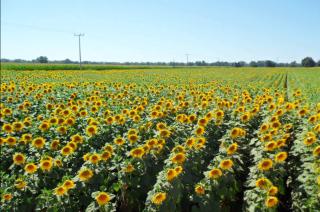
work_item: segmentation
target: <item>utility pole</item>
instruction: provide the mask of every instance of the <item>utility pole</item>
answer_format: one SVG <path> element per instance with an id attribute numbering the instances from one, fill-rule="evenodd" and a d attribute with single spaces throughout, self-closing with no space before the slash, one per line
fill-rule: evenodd
<path id="1" fill-rule="evenodd" d="M 188 66 L 189 60 L 188 62 L 189 58 L 189 55 L 191 54 L 185 54 L 186 56 L 187 61 L 186 65 Z"/>
<path id="2" fill-rule="evenodd" d="M 79 33 L 81 34 L 74 34 L 74 36 L 78 36 L 79 44 L 79 59 L 80 71 L 82 67 L 81 66 L 81 44 L 80 37 L 85 35 L 83 34 Z"/>

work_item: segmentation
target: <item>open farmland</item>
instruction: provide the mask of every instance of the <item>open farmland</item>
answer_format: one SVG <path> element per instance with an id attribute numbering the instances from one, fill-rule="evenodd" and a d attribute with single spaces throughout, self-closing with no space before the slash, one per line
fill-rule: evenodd
<path id="1" fill-rule="evenodd" d="M 207 211 L 319 211 L 320 205 L 320 68 L 231 68 L 225 67 L 155 68 L 104 70 L 67 70 L 1 71 L 1 126 L 0 139 L 1 211 L 32 211 L 36 210 L 53 211 Z"/>

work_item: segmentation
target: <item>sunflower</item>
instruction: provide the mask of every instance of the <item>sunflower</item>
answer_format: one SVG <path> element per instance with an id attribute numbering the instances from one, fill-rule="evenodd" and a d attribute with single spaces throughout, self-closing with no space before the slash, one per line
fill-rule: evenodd
<path id="1" fill-rule="evenodd" d="M 308 112 L 306 109 L 302 109 L 298 111 L 298 113 L 301 117 L 305 116 Z"/>
<path id="2" fill-rule="evenodd" d="M 105 122 L 110 125 L 115 121 L 113 120 L 115 120 L 113 116 L 108 116 L 107 118 L 106 116 Z"/>
<path id="3" fill-rule="evenodd" d="M 311 145 L 316 141 L 316 137 L 312 136 L 310 136 L 304 139 L 304 143 L 306 146 L 310 146 Z"/>
<path id="4" fill-rule="evenodd" d="M 184 153 L 185 152 L 185 148 L 183 146 L 179 145 L 175 146 L 172 150 L 172 152 L 179 153 L 179 152 Z"/>
<path id="5" fill-rule="evenodd" d="M 57 131 L 58 133 L 63 135 L 67 133 L 67 128 L 64 126 L 59 126 L 57 129 Z"/>
<path id="6" fill-rule="evenodd" d="M 276 142 L 274 141 L 270 141 L 266 143 L 265 146 L 265 150 L 268 151 L 272 151 L 276 148 L 278 147 Z"/>
<path id="7" fill-rule="evenodd" d="M 205 188 L 201 185 L 196 185 L 195 187 L 195 191 L 197 195 L 203 195 L 205 192 Z"/>
<path id="8" fill-rule="evenodd" d="M 270 159 L 263 159 L 263 160 L 259 162 L 258 167 L 258 169 L 263 171 L 267 171 L 272 168 L 273 164 L 272 160 Z"/>
<path id="9" fill-rule="evenodd" d="M 205 128 L 202 126 L 198 126 L 195 130 L 195 134 L 198 136 L 203 135 L 205 131 Z"/>
<path id="10" fill-rule="evenodd" d="M 92 153 L 89 159 L 92 164 L 97 164 L 101 159 L 100 155 L 96 153 L 93 154 Z"/>
<path id="11" fill-rule="evenodd" d="M 74 152 L 77 148 L 77 143 L 73 141 L 71 141 L 67 143 L 67 146 L 71 147 Z"/>
<path id="12" fill-rule="evenodd" d="M 165 127 L 167 127 L 165 123 L 161 122 L 159 122 L 158 124 L 157 122 L 156 129 L 159 131 L 165 129 L 167 128 Z"/>
<path id="13" fill-rule="evenodd" d="M 250 113 L 245 113 L 245 114 L 240 117 L 242 118 L 240 118 L 242 122 L 248 122 L 250 119 L 250 115 L 251 117 Z"/>
<path id="14" fill-rule="evenodd" d="M 271 196 L 275 196 L 278 192 L 278 188 L 276 186 L 272 186 L 268 191 L 268 195 Z"/>
<path id="15" fill-rule="evenodd" d="M 169 138 L 171 134 L 171 132 L 167 129 L 163 129 L 159 131 L 159 134 L 161 138 Z"/>
<path id="16" fill-rule="evenodd" d="M 57 150 L 60 143 L 60 141 L 58 140 L 53 140 L 50 145 L 50 148 L 53 150 Z"/>
<path id="17" fill-rule="evenodd" d="M 2 195 L 2 199 L 6 201 L 10 201 L 13 197 L 14 196 L 10 193 L 6 193 Z"/>
<path id="18" fill-rule="evenodd" d="M 12 133 L 13 131 L 13 126 L 10 124 L 5 124 L 2 126 L 2 130 L 6 132 L 7 133 Z"/>
<path id="19" fill-rule="evenodd" d="M 37 171 L 38 167 L 33 163 L 27 163 L 29 164 L 25 165 L 24 169 L 26 173 L 31 174 L 35 173 Z"/>
<path id="20" fill-rule="evenodd" d="M 72 117 L 70 117 L 66 119 L 64 123 L 66 124 L 64 125 L 68 125 L 71 126 L 75 124 L 75 119 Z"/>
<path id="21" fill-rule="evenodd" d="M 230 133 L 231 138 L 237 138 L 240 134 L 240 128 L 233 128 Z"/>
<path id="22" fill-rule="evenodd" d="M 162 203 L 166 198 L 166 193 L 162 192 L 159 192 L 157 193 L 152 197 L 151 202 L 157 205 L 161 205 Z"/>
<path id="23" fill-rule="evenodd" d="M 64 186 L 67 190 L 75 188 L 76 185 L 75 185 L 74 181 L 70 180 L 65 180 L 63 184 L 63 188 Z"/>
<path id="24" fill-rule="evenodd" d="M 81 135 L 77 134 L 76 134 L 72 136 L 71 137 L 71 141 L 75 142 L 76 143 L 82 143 L 83 141 L 83 137 Z"/>
<path id="25" fill-rule="evenodd" d="M 211 169 L 208 173 L 208 177 L 212 179 L 217 179 L 221 177 L 222 175 L 222 171 L 218 168 L 215 168 Z"/>
<path id="26" fill-rule="evenodd" d="M 261 125 L 260 128 L 260 132 L 266 132 L 269 128 L 269 124 L 265 123 Z"/>
<path id="27" fill-rule="evenodd" d="M 224 112 L 221 110 L 217 110 L 219 111 L 216 111 L 215 115 L 217 119 L 222 119 L 224 116 Z"/>
<path id="28" fill-rule="evenodd" d="M 261 189 L 267 189 L 271 184 L 272 186 L 272 184 L 269 179 L 265 178 L 259 178 L 256 182 L 255 184 L 257 185 L 255 186 Z"/>
<path id="29" fill-rule="evenodd" d="M 186 159 L 185 154 L 183 153 L 178 153 L 174 155 L 171 159 L 171 160 L 173 163 L 182 164 Z"/>
<path id="30" fill-rule="evenodd" d="M 139 138 L 137 134 L 128 134 L 128 139 L 131 144 L 135 143 Z"/>
<path id="31" fill-rule="evenodd" d="M 229 159 L 225 159 L 227 160 L 222 160 L 220 163 L 219 167 L 225 170 L 227 170 L 231 169 L 233 165 L 233 161 Z"/>
<path id="32" fill-rule="evenodd" d="M 169 182 L 173 180 L 173 179 L 177 177 L 177 173 L 176 173 L 175 169 L 169 169 L 166 174 L 167 178 L 167 182 L 168 180 Z"/>
<path id="33" fill-rule="evenodd" d="M 273 196 L 269 196 L 269 198 L 268 196 L 265 202 L 265 205 L 269 208 L 275 207 L 278 203 L 278 198 Z"/>
<path id="34" fill-rule="evenodd" d="M 208 122 L 209 121 L 205 118 L 201 118 L 200 120 L 199 118 L 198 125 L 201 126 L 206 126 Z"/>
<path id="35" fill-rule="evenodd" d="M 32 145 L 38 149 L 42 149 L 44 147 L 45 143 L 45 139 L 41 137 L 38 137 L 34 139 L 33 138 Z"/>
<path id="36" fill-rule="evenodd" d="M 60 159 L 56 159 L 54 162 L 54 165 L 57 167 L 62 167 L 62 165 L 63 165 L 61 160 Z"/>
<path id="37" fill-rule="evenodd" d="M 132 164 L 128 164 L 123 170 L 124 172 L 129 173 L 133 172 L 135 170 L 133 165 Z"/>
<path id="38" fill-rule="evenodd" d="M 42 160 L 40 163 L 40 167 L 43 171 L 48 172 L 51 170 L 53 163 L 52 165 L 52 160 Z"/>
<path id="39" fill-rule="evenodd" d="M 41 123 L 38 128 L 39 129 L 43 132 L 47 131 L 50 127 L 50 123 L 45 121 Z"/>
<path id="40" fill-rule="evenodd" d="M 83 155 L 83 157 L 82 157 L 84 161 L 88 161 L 90 159 L 90 155 L 92 154 L 89 153 L 85 153 L 87 154 Z"/>
<path id="41" fill-rule="evenodd" d="M 108 152 L 113 153 L 113 146 L 109 144 L 108 144 L 103 148 L 105 151 L 110 151 Z"/>
<path id="42" fill-rule="evenodd" d="M 16 145 L 17 139 L 14 137 L 10 137 L 12 136 L 8 137 L 7 137 L 5 141 L 9 146 L 13 146 Z"/>
<path id="43" fill-rule="evenodd" d="M 122 137 L 119 137 L 114 139 L 114 143 L 119 146 L 123 145 L 125 141 Z"/>
<path id="44" fill-rule="evenodd" d="M 20 179 L 18 179 L 14 182 L 16 183 L 14 184 L 17 189 L 21 190 L 25 188 L 27 184 L 24 180 Z"/>
<path id="45" fill-rule="evenodd" d="M 197 139 L 196 137 L 196 142 L 198 145 L 202 145 L 203 146 L 206 142 L 206 138 L 204 137 L 198 137 Z"/>
<path id="46" fill-rule="evenodd" d="M 91 137 L 96 134 L 97 134 L 97 126 L 93 125 L 89 125 L 86 129 L 86 134 L 90 137 Z"/>
<path id="47" fill-rule="evenodd" d="M 281 126 L 281 123 L 278 121 L 274 121 L 276 122 L 272 122 L 271 125 L 272 128 L 277 129 Z"/>
<path id="48" fill-rule="evenodd" d="M 187 145 L 190 149 L 195 143 L 195 139 L 194 138 L 191 138 L 187 139 L 186 143 L 185 141 L 186 147 Z"/>
<path id="49" fill-rule="evenodd" d="M 67 193 L 67 189 L 63 186 L 60 186 L 54 189 L 54 194 L 57 196 L 62 196 L 66 194 Z"/>
<path id="50" fill-rule="evenodd" d="M 24 128 L 24 124 L 21 122 L 13 122 L 13 125 L 12 123 L 14 131 L 19 132 Z"/>
<path id="51" fill-rule="evenodd" d="M 99 205 L 100 206 L 106 205 L 110 200 L 111 198 L 109 194 L 105 192 L 100 192 L 96 195 L 95 199 Z"/>
<path id="52" fill-rule="evenodd" d="M 236 143 L 234 143 L 230 145 L 227 149 L 227 154 L 230 155 L 234 154 L 237 150 L 238 148 L 238 144 Z"/>
<path id="53" fill-rule="evenodd" d="M 112 153 L 111 153 L 108 151 L 104 151 L 101 155 L 101 159 L 105 161 L 112 157 Z"/>
<path id="54" fill-rule="evenodd" d="M 141 147 L 137 147 L 139 148 L 136 148 L 130 151 L 130 155 L 135 158 L 143 158 L 141 157 L 145 154 L 145 150 Z"/>
<path id="55" fill-rule="evenodd" d="M 275 157 L 275 161 L 276 163 L 280 163 L 286 160 L 288 156 L 287 152 L 280 152 L 278 153 L 277 153 Z"/>
<path id="56" fill-rule="evenodd" d="M 318 145 L 318 146 L 314 148 L 313 153 L 313 154 L 315 157 L 319 157 L 320 155 L 320 145 Z"/>
<path id="57" fill-rule="evenodd" d="M 93 177 L 93 173 L 91 169 L 86 168 L 81 170 L 80 169 L 78 176 L 80 180 L 81 181 L 85 182 L 89 180 Z"/>
<path id="58" fill-rule="evenodd" d="M 49 119 L 49 123 L 53 125 L 57 124 L 58 122 L 58 118 L 57 117 L 53 117 Z"/>
<path id="59" fill-rule="evenodd" d="M 28 142 L 32 140 L 32 135 L 30 134 L 23 134 L 22 136 L 22 140 Z"/>
<path id="60" fill-rule="evenodd" d="M 197 119 L 197 118 L 196 114 L 192 114 L 190 115 L 189 115 L 188 119 L 190 123 L 192 123 L 196 121 Z"/>
<path id="61" fill-rule="evenodd" d="M 67 156 L 73 153 L 74 150 L 72 150 L 74 149 L 69 146 L 65 146 L 61 149 L 61 153 L 63 156 Z"/>
<path id="62" fill-rule="evenodd" d="M 13 157 L 13 161 L 15 165 L 21 165 L 25 163 L 25 155 L 21 153 L 15 153 Z"/>
<path id="63" fill-rule="evenodd" d="M 182 166 L 178 166 L 174 168 L 175 171 L 177 175 L 181 174 L 183 170 L 183 167 Z"/>

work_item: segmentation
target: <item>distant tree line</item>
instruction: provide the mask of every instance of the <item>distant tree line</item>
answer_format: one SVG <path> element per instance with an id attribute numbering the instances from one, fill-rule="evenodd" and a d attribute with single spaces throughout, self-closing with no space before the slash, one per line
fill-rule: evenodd
<path id="1" fill-rule="evenodd" d="M 271 60 L 253 61 L 249 63 L 244 61 L 232 62 L 218 61 L 214 62 L 198 61 L 192 62 L 188 62 L 188 64 L 181 62 L 103 62 L 83 61 L 82 64 L 94 64 L 117 65 L 133 65 L 168 66 L 218 66 L 241 67 L 311 67 L 320 66 L 320 59 L 316 62 L 310 57 L 306 57 L 299 63 L 295 61 L 288 63 L 278 63 Z M 73 61 L 69 59 L 61 60 L 50 60 L 45 56 L 41 56 L 33 60 L 13 59 L 13 60 L 1 58 L 1 62 L 25 63 L 43 63 L 64 64 L 78 64 L 78 61 Z"/>

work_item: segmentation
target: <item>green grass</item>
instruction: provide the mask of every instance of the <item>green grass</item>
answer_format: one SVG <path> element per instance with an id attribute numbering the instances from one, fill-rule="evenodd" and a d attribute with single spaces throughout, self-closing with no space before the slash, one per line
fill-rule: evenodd
<path id="1" fill-rule="evenodd" d="M 49 64 L 29 63 L 1 63 L 1 70 L 79 70 L 79 64 L 55 64 L 47 63 Z M 120 65 L 99 65 L 87 64 L 83 64 L 82 67 L 83 70 L 114 70 L 121 69 L 119 70 L 130 69 L 144 69 L 163 68 L 171 68 L 168 66 L 144 66 L 132 65 L 128 66 Z"/>

